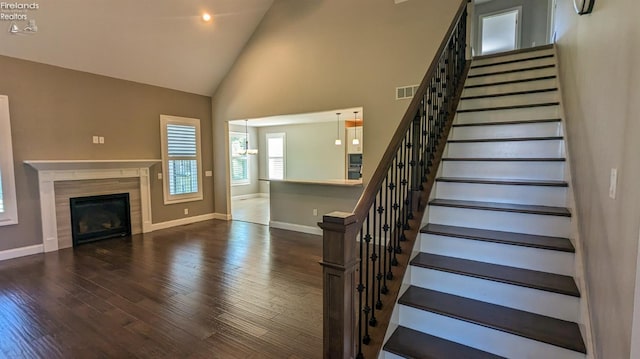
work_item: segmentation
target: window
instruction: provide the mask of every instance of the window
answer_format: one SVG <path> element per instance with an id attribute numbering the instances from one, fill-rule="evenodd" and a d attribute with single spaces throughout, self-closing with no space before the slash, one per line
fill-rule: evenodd
<path id="1" fill-rule="evenodd" d="M 269 179 L 283 180 L 285 176 L 285 133 L 270 133 L 266 134 L 267 146 L 268 174 Z"/>
<path id="2" fill-rule="evenodd" d="M 0 226 L 18 224 L 17 206 L 15 184 L 12 149 L 10 121 L 8 97 L 0 94 Z"/>
<path id="3" fill-rule="evenodd" d="M 231 181 L 232 185 L 244 185 L 249 184 L 249 160 L 246 153 L 247 139 L 246 133 L 230 132 L 230 136 L 231 168 Z"/>
<path id="4" fill-rule="evenodd" d="M 168 204 L 199 200 L 203 199 L 201 179 L 201 162 L 200 121 L 196 119 L 161 115 L 161 135 L 164 187 L 164 203 Z"/>

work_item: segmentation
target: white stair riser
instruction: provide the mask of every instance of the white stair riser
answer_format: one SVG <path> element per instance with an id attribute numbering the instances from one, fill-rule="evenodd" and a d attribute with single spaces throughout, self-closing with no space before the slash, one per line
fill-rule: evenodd
<path id="1" fill-rule="evenodd" d="M 558 91 L 545 92 L 507 96 L 491 97 L 475 99 L 465 99 L 461 100 L 457 110 L 485 108 L 519 105 L 535 104 L 555 102 L 559 101 Z"/>
<path id="2" fill-rule="evenodd" d="M 574 275 L 574 253 L 565 252 L 483 241 L 429 234 L 422 233 L 421 238 L 421 252 L 465 259 L 513 267 L 541 271 L 570 276 Z"/>
<path id="3" fill-rule="evenodd" d="M 522 162 L 500 161 L 443 161 L 442 166 L 442 177 L 449 177 L 485 178 L 506 179 L 528 179 L 551 180 L 564 180 L 564 162 Z"/>
<path id="4" fill-rule="evenodd" d="M 522 91 L 528 91 L 551 88 L 557 87 L 557 79 L 553 78 L 554 79 L 547 79 L 514 83 L 512 84 L 495 85 L 472 88 L 464 88 L 462 95 L 463 97 L 470 96 L 479 96 L 484 95 L 499 94 Z"/>
<path id="5" fill-rule="evenodd" d="M 561 123 L 557 122 L 549 122 L 547 123 L 513 124 L 499 125 L 480 126 L 458 127 L 453 127 L 450 138 L 454 140 L 479 139 L 508 138 L 537 137 L 542 137 L 563 136 Z"/>
<path id="6" fill-rule="evenodd" d="M 483 84 L 492 84 L 498 82 L 510 81 L 514 81 L 537 78 L 550 76 L 554 76 L 556 73 L 556 68 L 554 67 L 547 68 L 528 70 L 510 73 L 493 75 L 489 75 L 477 77 L 467 78 L 464 86 L 473 86 Z"/>
<path id="7" fill-rule="evenodd" d="M 486 65 L 491 64 L 509 61 L 515 60 L 526 59 L 542 56 L 549 55 L 555 55 L 554 50 L 552 49 L 547 49 L 543 50 L 537 50 L 537 51 L 521 53 L 508 55 L 499 56 L 487 58 L 483 58 L 473 59 L 472 66 Z"/>
<path id="8" fill-rule="evenodd" d="M 560 158 L 564 157 L 564 140 L 544 140 L 542 141 L 510 141 L 488 142 L 456 143 L 448 143 L 445 151 L 446 157 L 457 158 L 472 158 L 476 157 L 487 158 Z"/>
<path id="9" fill-rule="evenodd" d="M 482 184 L 468 183 L 441 182 L 437 182 L 436 189 L 436 198 L 489 202 L 527 204 L 533 205 L 554 206 L 559 207 L 567 205 L 566 198 L 567 188 L 563 187 L 539 186 L 509 185 Z"/>
<path id="10" fill-rule="evenodd" d="M 547 58 L 537 59 L 497 65 L 484 67 L 471 68 L 469 74 L 470 75 L 474 75 L 490 73 L 513 70 L 523 68 L 527 68 L 534 67 L 538 66 L 551 65 L 555 64 L 555 57 L 549 57 Z M 536 55 L 531 57 L 537 57 Z M 475 62 L 472 63 L 475 65 Z"/>
<path id="11" fill-rule="evenodd" d="M 454 123 L 459 124 L 481 123 L 492 122 L 517 121 L 521 121 L 559 118 L 559 106 L 535 106 L 537 107 L 498 110 L 464 112 L 456 114 L 456 119 Z"/>
<path id="12" fill-rule="evenodd" d="M 579 298 L 560 294 L 482 279 L 430 269 L 411 266 L 411 284 L 423 288 L 429 289 L 490 303 L 526 311 L 568 321 L 577 321 L 579 316 Z"/>
<path id="13" fill-rule="evenodd" d="M 584 359 L 585 355 L 580 353 L 537 341 L 456 319 L 422 310 L 402 305 L 399 310 L 400 320 L 400 325 L 452 341 L 509 358 L 530 359 L 550 358 L 557 359 Z"/>
<path id="14" fill-rule="evenodd" d="M 568 238 L 570 235 L 570 218 L 561 216 L 543 215 L 518 213 L 488 210 L 482 210 L 436 206 L 430 206 L 429 213 L 429 223 L 463 227 L 531 234 L 561 237 Z"/>

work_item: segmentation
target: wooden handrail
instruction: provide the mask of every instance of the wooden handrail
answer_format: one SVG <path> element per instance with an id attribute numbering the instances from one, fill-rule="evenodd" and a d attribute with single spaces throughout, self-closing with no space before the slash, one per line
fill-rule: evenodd
<path id="1" fill-rule="evenodd" d="M 440 57 L 448 43 L 460 18 L 465 11 L 470 0 L 462 0 L 454 18 L 447 31 L 417 91 L 396 130 L 384 154 L 361 196 L 354 210 L 356 221 L 361 222 L 367 215 L 373 203 L 375 196 L 383 181 L 397 151 L 419 108 L 422 98 L 425 94 L 429 81 L 434 75 L 437 69 Z"/>

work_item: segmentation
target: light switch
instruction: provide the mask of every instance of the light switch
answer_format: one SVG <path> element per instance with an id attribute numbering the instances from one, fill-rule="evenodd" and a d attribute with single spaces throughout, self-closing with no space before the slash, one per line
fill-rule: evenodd
<path id="1" fill-rule="evenodd" d="M 156 174 L 158 175 L 157 176 L 158 180 L 162 180 L 163 176 L 164 175 L 160 172 Z"/>
<path id="2" fill-rule="evenodd" d="M 208 177 L 212 177 L 212 171 L 205 171 L 205 176 Z"/>
<path id="3" fill-rule="evenodd" d="M 103 136 L 100 136 L 99 138 L 99 142 L 100 144 L 104 144 L 105 142 L 105 140 Z"/>
<path id="4" fill-rule="evenodd" d="M 93 136 L 92 138 L 93 144 L 98 144 L 99 142 L 99 137 L 97 136 Z"/>
<path id="5" fill-rule="evenodd" d="M 616 167 L 611 169 L 610 178 L 609 198 L 614 199 L 616 198 L 617 184 L 617 171 Z"/>

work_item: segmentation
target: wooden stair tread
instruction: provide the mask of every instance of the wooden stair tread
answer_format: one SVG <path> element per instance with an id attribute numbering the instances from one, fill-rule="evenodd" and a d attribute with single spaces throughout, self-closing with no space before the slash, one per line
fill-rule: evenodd
<path id="1" fill-rule="evenodd" d="M 485 161 L 508 162 L 563 162 L 567 160 L 561 157 L 537 158 L 532 157 L 530 158 L 527 157 L 523 158 L 512 158 L 508 157 L 496 158 L 454 158 L 448 157 L 450 158 L 442 158 L 442 161 Z"/>
<path id="2" fill-rule="evenodd" d="M 462 275 L 530 288 L 576 297 L 580 297 L 580 293 L 573 278 L 569 276 L 501 265 L 426 253 L 420 253 L 411 261 L 411 265 L 431 269 Z"/>
<path id="3" fill-rule="evenodd" d="M 499 138 L 492 138 L 474 139 L 452 140 L 448 140 L 449 143 L 466 143 L 489 142 L 514 142 L 537 141 L 544 141 L 559 140 L 563 140 L 563 136 L 549 136 L 545 137 L 521 137 Z"/>
<path id="4" fill-rule="evenodd" d="M 471 109 L 457 110 L 457 113 L 484 112 L 489 111 L 509 110 L 516 109 L 532 108 L 539 107 L 546 107 L 557 106 L 561 103 L 557 102 L 551 102 L 547 103 L 537 103 L 533 104 L 515 105 L 509 106 L 487 107 Z"/>
<path id="5" fill-rule="evenodd" d="M 548 119 L 528 120 L 506 121 L 488 122 L 480 122 L 461 124 L 453 124 L 452 127 L 465 127 L 484 126 L 507 125 L 516 125 L 527 124 L 542 123 L 546 123 L 561 122 L 561 119 L 557 118 L 552 119 Z"/>
<path id="6" fill-rule="evenodd" d="M 502 81 L 484 84 L 469 85 L 465 85 L 465 89 L 484 87 L 503 85 L 518 83 L 527 82 L 540 81 L 545 80 L 556 79 L 556 75 L 550 75 L 548 76 L 544 76 L 531 78 L 511 80 Z"/>
<path id="7" fill-rule="evenodd" d="M 501 231 L 496 231 L 436 224 L 429 223 L 421 229 L 421 233 L 433 234 L 436 235 L 499 243 L 515 245 L 536 248 L 574 253 L 575 249 L 570 240 L 566 238 L 536 235 Z"/>
<path id="8" fill-rule="evenodd" d="M 499 356 L 453 342 L 405 327 L 399 326 L 388 340 L 384 347 L 385 351 L 407 358 L 424 359 L 450 359 L 454 358 L 477 359 L 497 359 L 504 358 Z"/>
<path id="9" fill-rule="evenodd" d="M 399 301 L 400 304 L 431 312 L 472 323 L 538 341 L 586 354 L 586 348 L 577 323 L 562 320 L 524 311 L 484 302 L 422 288 L 410 286 L 401 297 Z"/>
<path id="10" fill-rule="evenodd" d="M 521 62 L 529 61 L 546 59 L 548 58 L 552 58 L 555 56 L 552 54 L 546 54 L 548 55 L 543 55 L 526 58 L 508 60 L 499 62 L 491 63 L 487 64 L 473 65 L 473 61 L 472 64 L 471 69 L 484 68 L 488 67 L 495 66 L 510 64 Z"/>
<path id="11" fill-rule="evenodd" d="M 544 206 L 536 205 L 529 205 L 505 203 L 470 201 L 443 199 L 434 199 L 428 203 L 434 206 L 438 206 L 484 210 L 500 211 L 509 212 L 530 214 L 558 216 L 567 217 L 571 217 L 571 214 L 567 208 L 561 207 Z"/>
<path id="12" fill-rule="evenodd" d="M 513 96 L 533 94 L 551 92 L 559 90 L 557 87 L 548 88 L 532 90 L 509 92 L 493 94 L 487 94 L 483 95 L 471 96 L 461 97 L 461 100 L 469 100 L 489 98 L 495 98 L 500 97 Z"/>
<path id="13" fill-rule="evenodd" d="M 488 73 L 476 74 L 471 74 L 466 77 L 468 78 L 474 78 L 490 76 L 507 74 L 520 72 L 540 70 L 544 69 L 553 68 L 555 67 L 555 64 L 550 64 L 546 65 L 542 65 L 522 68 L 513 69 Z"/>
<path id="14" fill-rule="evenodd" d="M 440 177 L 435 180 L 438 182 L 465 183 L 480 184 L 509 185 L 535 186 L 558 187 L 568 187 L 568 183 L 564 181 L 552 180 L 536 180 L 514 179 L 501 179 L 479 178 L 453 177 Z"/>

